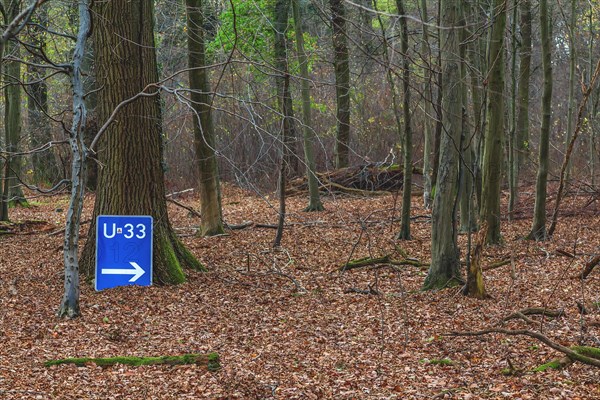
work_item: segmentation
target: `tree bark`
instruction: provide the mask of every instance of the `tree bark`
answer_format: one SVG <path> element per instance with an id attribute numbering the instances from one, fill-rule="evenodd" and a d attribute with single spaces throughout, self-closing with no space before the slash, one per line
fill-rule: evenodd
<path id="1" fill-rule="evenodd" d="M 431 81 L 433 65 L 432 67 L 431 49 L 429 43 L 428 21 L 427 0 L 421 0 L 420 3 L 423 24 L 422 29 L 421 52 L 424 62 L 422 70 L 424 79 L 423 89 L 424 109 L 424 116 L 423 120 L 424 128 L 423 171 L 424 185 L 423 201 L 426 209 L 430 208 L 432 200 L 432 179 L 433 153 L 433 132 L 431 120 L 433 113 L 433 98 Z"/>
<path id="2" fill-rule="evenodd" d="M 490 42 L 490 49 L 489 60 L 490 66 L 489 79 L 488 119 L 485 142 L 482 171 L 482 201 L 481 220 L 487 223 L 488 232 L 486 242 L 490 244 L 496 244 L 501 242 L 500 223 L 500 188 L 502 165 L 502 145 L 504 126 L 504 89 L 505 85 L 504 74 L 504 42 L 506 19 L 506 0 L 494 0 L 492 12 L 494 17 Z"/>
<path id="3" fill-rule="evenodd" d="M 441 137 L 439 166 L 432 215 L 431 264 L 429 271 L 424 283 L 424 289 L 438 289 L 457 284 L 462 282 L 459 269 L 460 264 L 456 240 L 456 208 L 459 173 L 459 165 L 460 139 L 462 131 L 462 92 L 458 83 L 460 79 L 460 49 L 461 31 L 460 24 L 462 13 L 460 0 L 441 0 L 441 30 L 442 34 L 441 43 L 443 78 L 443 83 L 453 83 L 443 86 L 443 121 L 444 131 Z"/>
<path id="4" fill-rule="evenodd" d="M 336 85 L 336 98 L 337 108 L 336 113 L 337 129 L 335 149 L 335 164 L 337 169 L 348 167 L 349 163 L 350 127 L 350 79 L 349 56 L 346 33 L 346 16 L 345 7 L 342 0 L 329 0 L 330 7 L 332 15 L 332 33 L 334 53 L 334 58 Z"/>
<path id="5" fill-rule="evenodd" d="M 546 201 L 547 187 L 548 165 L 549 140 L 552 106 L 552 91 L 553 87 L 552 74 L 552 62 L 550 24 L 551 19 L 548 13 L 548 7 L 547 0 L 540 0 L 540 15 L 542 50 L 542 61 L 544 81 L 542 99 L 542 124 L 540 133 L 539 156 L 538 168 L 536 184 L 536 196 L 534 210 L 534 217 L 531 231 L 528 236 L 528 239 L 535 240 L 544 240 L 547 238 L 546 229 Z"/>
<path id="6" fill-rule="evenodd" d="M 79 298 L 80 292 L 79 281 L 79 239 L 80 223 L 85 191 L 86 163 L 87 150 L 84 143 L 87 111 L 84 100 L 84 91 L 82 79 L 82 64 L 84 56 L 85 44 L 91 28 L 91 18 L 89 14 L 88 1 L 79 1 L 79 29 L 77 41 L 73 57 L 71 77 L 73 94 L 73 121 L 69 137 L 72 158 L 71 173 L 71 194 L 65 229 L 63 252 L 64 268 L 64 293 L 60 307 L 57 315 L 62 318 L 73 318 L 80 315 Z"/>
<path id="7" fill-rule="evenodd" d="M 303 124 L 303 140 L 309 196 L 309 205 L 303 210 L 308 212 L 325 210 L 320 198 L 319 187 L 319 183 L 316 174 L 316 166 L 314 154 L 314 148 L 316 140 L 316 135 L 312 126 L 311 117 L 310 82 L 309 80 L 308 61 L 304 46 L 303 30 L 299 0 L 292 0 L 298 63 L 300 68 L 302 106 Z"/>
<path id="8" fill-rule="evenodd" d="M 400 231 L 398 235 L 398 239 L 408 240 L 411 238 L 410 227 L 411 192 L 412 188 L 412 132 L 410 102 L 410 60 L 408 54 L 409 47 L 408 36 L 408 29 L 403 0 L 396 0 L 397 7 L 400 18 L 399 22 L 401 33 L 401 54 L 403 58 L 402 72 L 403 92 L 403 106 L 404 140 L 403 150 L 404 162 L 404 177 L 402 201 L 401 222 Z"/>
<path id="9" fill-rule="evenodd" d="M 162 122 L 159 97 L 152 84 L 158 81 L 153 25 L 153 2 L 149 0 L 133 0 L 128 2 L 114 1 L 96 3 L 94 9 L 96 16 L 93 33 L 93 40 L 97 66 L 97 86 L 103 88 L 99 93 L 99 121 L 106 121 L 120 103 L 142 92 L 148 93 L 121 107 L 115 118 L 98 142 L 98 159 L 103 167 L 99 173 L 94 215 L 83 254 L 82 270 L 92 277 L 95 261 L 96 216 L 101 215 L 150 215 L 154 217 L 153 244 L 153 282 L 167 284 L 184 282 L 185 277 L 182 267 L 203 268 L 195 258 L 183 245 L 172 230 L 166 207 L 164 180 Z"/>
<path id="10" fill-rule="evenodd" d="M 199 188 L 201 212 L 201 235 L 206 236 L 220 235 L 224 233 L 223 225 L 218 167 L 214 149 L 215 143 L 214 127 L 212 118 L 210 89 L 206 61 L 204 31 L 203 0 L 186 0 L 187 25 L 188 39 L 188 65 L 190 69 L 188 73 L 191 92 L 191 103 L 194 114 L 193 119 L 195 147 L 199 173 Z"/>

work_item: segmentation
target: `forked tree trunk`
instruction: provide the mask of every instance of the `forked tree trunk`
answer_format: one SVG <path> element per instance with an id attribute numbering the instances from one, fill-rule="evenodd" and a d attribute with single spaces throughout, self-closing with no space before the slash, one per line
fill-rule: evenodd
<path id="1" fill-rule="evenodd" d="M 346 33 L 346 14 L 343 0 L 329 0 L 330 7 L 332 15 L 332 27 L 336 88 L 336 97 L 337 109 L 336 113 L 337 129 L 335 149 L 335 160 L 337 169 L 348 167 L 349 161 L 350 127 L 350 79 L 349 56 Z"/>
<path id="2" fill-rule="evenodd" d="M 536 196 L 534 210 L 534 217 L 531 231 L 528 236 L 528 239 L 541 241 L 547 239 L 546 228 L 546 200 L 548 168 L 549 139 L 551 116 L 551 107 L 553 83 L 552 79 L 551 48 L 550 19 L 548 8 L 547 0 L 540 0 L 540 15 L 542 50 L 542 64 L 544 81 L 542 99 L 542 124 L 540 133 L 539 156 L 538 168 L 536 184 Z"/>
<path id="3" fill-rule="evenodd" d="M 461 15 L 461 0 L 441 0 L 441 7 L 441 44 L 443 76 L 443 82 L 447 84 L 443 88 L 443 120 L 444 132 L 441 137 L 439 166 L 432 215 L 431 263 L 429 271 L 424 283 L 424 289 L 437 289 L 461 283 L 459 256 L 456 241 L 456 220 L 455 215 L 459 175 L 459 150 L 456 145 L 460 142 L 462 130 L 462 94 L 459 83 L 461 77 L 460 67 Z"/>
<path id="4" fill-rule="evenodd" d="M 121 108 L 115 119 L 98 142 L 98 159 L 104 167 L 99 170 L 98 185 L 93 218 L 83 255 L 82 270 L 91 277 L 94 272 L 96 228 L 95 217 L 99 215 L 152 215 L 154 220 L 153 242 L 153 282 L 167 284 L 184 282 L 185 276 L 182 267 L 203 268 L 178 239 L 172 229 L 167 212 L 164 183 L 162 122 L 159 97 L 155 89 L 146 86 L 158 81 L 153 25 L 153 0 L 134 0 L 126 2 L 118 1 L 95 3 L 94 8 L 96 17 L 93 32 L 93 39 L 97 70 L 96 78 L 100 88 L 98 106 L 99 121 L 105 122 L 118 104 L 143 91 L 151 95 L 141 97 Z"/>
<path id="5" fill-rule="evenodd" d="M 191 92 L 191 100 L 194 113 L 193 119 L 195 146 L 199 172 L 199 185 L 201 213 L 201 234 L 205 236 L 211 236 L 224 233 L 222 218 L 219 177 L 216 157 L 214 148 L 215 142 L 214 128 L 212 119 L 210 90 L 206 65 L 205 43 L 203 26 L 204 22 L 202 0 L 186 0 L 188 42 L 188 65 L 190 69 L 188 73 Z"/>
<path id="6" fill-rule="evenodd" d="M 488 117 L 482 169 L 482 201 L 481 220 L 487 222 L 487 244 L 499 244 L 501 240 L 500 223 L 500 192 L 501 172 L 503 168 L 502 146 L 504 126 L 504 89 L 505 85 L 504 74 L 504 42 L 506 19 L 506 0 L 494 0 L 492 11 L 494 16 L 490 41 L 489 64 L 489 86 Z"/>

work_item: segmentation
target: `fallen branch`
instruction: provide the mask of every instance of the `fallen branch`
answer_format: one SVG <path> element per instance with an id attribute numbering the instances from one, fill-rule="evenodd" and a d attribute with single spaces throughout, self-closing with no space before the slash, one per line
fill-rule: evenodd
<path id="1" fill-rule="evenodd" d="M 598 255 L 597 255 L 591 260 L 587 263 L 585 268 L 583 272 L 581 273 L 580 278 L 582 279 L 586 279 L 589 274 L 591 273 L 595 266 L 599 264 L 600 262 L 600 254 Z"/>
<path id="2" fill-rule="evenodd" d="M 511 260 L 509 259 L 505 260 L 503 260 L 495 262 L 491 264 L 482 267 L 482 271 L 487 271 L 499 268 L 503 266 L 508 265 L 511 263 Z"/>
<path id="3" fill-rule="evenodd" d="M 564 310 L 554 310 L 543 308 L 539 308 L 535 307 L 533 308 L 527 308 L 516 312 L 505 317 L 502 321 L 507 321 L 511 319 L 515 319 L 517 318 L 524 319 L 528 322 L 534 322 L 530 319 L 524 316 L 531 315 L 542 315 L 547 317 L 556 318 L 564 314 Z"/>
<path id="4" fill-rule="evenodd" d="M 190 214 L 197 217 L 198 218 L 202 218 L 201 214 L 197 211 L 191 207 L 185 205 L 178 201 L 174 199 L 170 198 L 167 197 L 166 200 L 190 212 Z"/>
<path id="5" fill-rule="evenodd" d="M 511 330 L 499 328 L 493 328 L 480 331 L 470 332 L 452 332 L 447 334 L 443 334 L 443 336 L 482 336 L 494 333 L 498 333 L 510 336 L 528 336 L 536 339 L 550 347 L 564 354 L 572 360 L 582 362 L 582 363 L 600 368 L 600 349 L 591 347 L 586 347 L 580 346 L 574 347 L 576 350 L 559 344 L 552 341 L 546 336 L 534 331 L 526 330 Z"/>
<path id="6" fill-rule="evenodd" d="M 44 366 L 49 367 L 56 365 L 67 364 L 74 364 L 78 366 L 84 366 L 89 363 L 93 363 L 99 366 L 103 367 L 121 364 L 134 366 L 149 365 L 175 365 L 194 364 L 205 367 L 210 371 L 215 371 L 221 368 L 218 353 L 211 353 L 207 354 L 189 354 L 178 356 L 144 357 L 135 357 L 121 356 L 106 358 L 70 358 L 45 361 Z"/>
<path id="7" fill-rule="evenodd" d="M 354 293 L 362 294 L 367 295 L 380 295 L 380 292 L 375 289 L 370 285 L 368 285 L 368 289 L 366 290 L 359 289 L 352 287 L 345 290 L 344 291 L 345 294 Z"/>
<path id="8" fill-rule="evenodd" d="M 46 235 L 48 236 L 54 236 L 65 232 L 65 228 L 62 228 L 51 232 Z M 89 219 L 82 221 L 80 224 L 80 226 L 82 226 L 91 222 L 91 219 Z"/>
<path id="9" fill-rule="evenodd" d="M 225 223 L 225 227 L 226 229 L 235 230 L 239 230 L 244 229 L 253 225 L 254 225 L 254 222 L 252 221 L 245 221 L 239 224 L 231 224 Z"/>
<path id="10" fill-rule="evenodd" d="M 349 261 L 341 266 L 339 270 L 343 272 L 346 271 L 364 267 L 381 264 L 389 264 L 398 266 L 401 265 L 409 265 L 417 267 L 424 267 L 429 266 L 429 264 L 421 262 L 415 259 L 407 258 L 401 260 L 397 260 L 391 259 L 390 255 L 384 255 L 386 256 L 375 258 L 365 258 L 354 260 Z"/>

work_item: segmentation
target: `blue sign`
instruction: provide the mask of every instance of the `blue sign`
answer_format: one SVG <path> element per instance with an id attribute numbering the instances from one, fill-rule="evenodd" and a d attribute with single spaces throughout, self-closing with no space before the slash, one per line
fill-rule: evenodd
<path id="1" fill-rule="evenodd" d="M 102 215 L 97 217 L 96 236 L 96 256 L 95 287 L 97 291 L 113 287 L 131 285 L 148 286 L 152 285 L 152 264 L 153 220 L 151 216 L 112 216 Z"/>

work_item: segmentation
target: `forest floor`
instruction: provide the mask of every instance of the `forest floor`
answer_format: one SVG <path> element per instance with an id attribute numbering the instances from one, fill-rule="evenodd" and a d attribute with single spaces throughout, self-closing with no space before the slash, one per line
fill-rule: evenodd
<path id="1" fill-rule="evenodd" d="M 81 285 L 81 318 L 61 321 L 55 317 L 63 291 L 62 235 L 54 233 L 64 226 L 67 196 L 32 198 L 31 207 L 11 209 L 11 220 L 21 223 L 12 235 L 0 235 L 0 399 L 193 399 L 197 398 L 286 399 L 600 399 L 600 369 L 578 363 L 563 369 L 534 373 L 531 369 L 562 355 L 530 337 L 493 334 L 476 337 L 445 336 L 453 331 L 475 331 L 488 328 L 525 329 L 540 332 L 562 345 L 600 345 L 600 312 L 594 306 L 586 316 L 579 313 L 576 302 L 600 302 L 600 266 L 584 281 L 573 278 L 590 258 L 600 252 L 600 200 L 597 194 L 567 197 L 554 238 L 541 243 L 523 240 L 531 225 L 532 187 L 521 192 L 523 206 L 512 221 L 502 220 L 504 245 L 484 249 L 483 265 L 512 258 L 512 263 L 483 273 L 490 300 L 465 298 L 458 287 L 436 292 L 419 291 L 428 269 L 411 266 L 371 266 L 341 273 L 338 268 L 350 259 L 404 254 L 427 263 L 430 257 L 430 219 L 416 196 L 411 241 L 395 241 L 399 211 L 393 195 L 365 198 L 332 195 L 324 198 L 325 212 L 304 213 L 304 197 L 289 198 L 289 217 L 281 248 L 272 249 L 275 229 L 254 226 L 209 239 L 193 236 L 198 219 L 180 206 L 168 204 L 172 223 L 190 250 L 208 267 L 209 273 L 189 272 L 187 283 L 178 286 L 124 287 L 97 292 L 88 284 Z M 222 368 L 214 373 L 196 365 L 116 366 L 102 368 L 91 363 L 82 368 L 70 365 L 44 367 L 46 360 L 70 357 L 151 356 L 218 352 Z M 252 220 L 256 224 L 276 224 L 276 198 L 260 197 L 229 186 L 224 189 L 224 218 L 230 225 Z M 503 318 L 531 306 L 564 311 L 558 318 L 530 316 L 531 321 Z M 87 197 L 83 220 L 90 220 L 93 197 Z M 190 195 L 176 200 L 197 208 L 197 197 Z M 463 257 L 468 235 L 459 236 Z M 82 234 L 85 241 L 88 225 L 83 225 Z M 514 375 L 501 373 L 512 366 Z"/>

